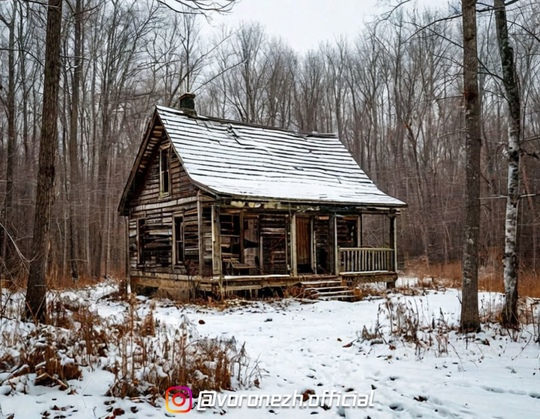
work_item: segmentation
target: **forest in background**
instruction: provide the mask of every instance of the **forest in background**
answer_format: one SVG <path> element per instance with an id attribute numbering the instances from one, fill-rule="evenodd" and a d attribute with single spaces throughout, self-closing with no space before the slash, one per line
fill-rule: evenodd
<path id="1" fill-rule="evenodd" d="M 63 7 L 62 56 L 56 195 L 52 216 L 48 270 L 52 281 L 73 277 L 94 277 L 125 274 L 126 241 L 124 219 L 117 214 L 117 204 L 155 104 L 174 106 L 182 92 L 194 91 L 199 114 L 305 131 L 336 132 L 364 170 L 382 190 L 408 203 L 400 219 L 399 244 L 405 261 L 420 259 L 428 263 L 450 263 L 462 259 L 465 181 L 461 29 L 459 5 L 438 10 L 397 9 L 365 27 L 355 39 L 342 39 L 320 45 L 318 49 L 299 55 L 283 40 L 269 38 L 261 26 L 251 22 L 235 28 L 223 28 L 219 35 L 203 36 L 204 16 L 176 13 L 153 0 L 136 1 L 68 0 Z M 24 277 L 31 246 L 41 115 L 46 7 L 38 3 L 16 0 L 0 3 L 0 220 L 6 230 L 0 248 L 5 275 Z M 522 96 L 522 143 L 519 251 L 521 268 L 538 272 L 540 218 L 536 211 L 540 186 L 540 4 L 532 0 L 521 0 L 508 7 L 508 20 Z M 478 14 L 482 131 L 481 266 L 500 266 L 503 252 L 507 162 L 505 155 L 508 132 L 506 110 L 493 13 L 490 9 Z"/>

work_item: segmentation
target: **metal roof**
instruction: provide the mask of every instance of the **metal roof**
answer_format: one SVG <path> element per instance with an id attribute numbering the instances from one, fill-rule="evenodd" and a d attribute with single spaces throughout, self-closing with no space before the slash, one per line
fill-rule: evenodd
<path id="1" fill-rule="evenodd" d="M 360 168 L 346 148 L 335 135 L 314 133 L 306 134 L 224 120 L 188 115 L 179 110 L 157 105 L 156 112 L 189 177 L 203 188 L 218 194 L 244 198 L 363 205 L 392 206 L 404 206 L 405 203 L 380 191 Z"/>

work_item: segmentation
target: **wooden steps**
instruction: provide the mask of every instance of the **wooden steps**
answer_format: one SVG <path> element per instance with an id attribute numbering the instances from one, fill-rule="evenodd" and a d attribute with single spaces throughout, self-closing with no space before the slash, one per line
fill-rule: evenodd
<path id="1" fill-rule="evenodd" d="M 290 287 L 294 289 L 293 293 L 294 297 L 322 300 L 356 301 L 358 298 L 354 293 L 352 287 L 347 286 L 347 283 L 337 276 L 331 275 L 292 277 L 285 275 L 248 275 L 244 276 L 225 276 L 221 283 L 215 279 L 203 281 L 199 282 L 199 290 L 216 294 L 222 293 L 224 295 L 237 292 L 250 291 L 256 292 L 265 289 L 284 289 Z"/>
<path id="2" fill-rule="evenodd" d="M 336 279 L 334 280 L 309 281 L 301 282 L 301 286 L 304 288 L 306 296 L 309 298 L 317 299 L 325 301 L 335 300 L 344 301 L 355 301 L 357 298 L 350 287 L 343 285 L 341 280 Z"/>

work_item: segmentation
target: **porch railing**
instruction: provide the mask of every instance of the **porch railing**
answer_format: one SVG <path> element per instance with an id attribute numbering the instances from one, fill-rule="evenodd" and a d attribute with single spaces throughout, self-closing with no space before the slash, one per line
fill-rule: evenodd
<path id="1" fill-rule="evenodd" d="M 340 272 L 364 272 L 383 271 L 394 272 L 395 270 L 394 255 L 394 250 L 386 248 L 339 248 L 339 266 Z"/>

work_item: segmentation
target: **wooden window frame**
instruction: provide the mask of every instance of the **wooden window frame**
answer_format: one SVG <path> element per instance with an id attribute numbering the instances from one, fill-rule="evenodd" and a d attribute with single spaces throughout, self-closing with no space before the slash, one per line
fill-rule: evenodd
<path id="1" fill-rule="evenodd" d="M 173 266 L 182 264 L 185 260 L 185 246 L 184 223 L 184 214 L 174 214 L 173 217 L 173 221 L 172 225 L 173 233 L 172 253 L 173 257 Z M 181 240 L 178 240 L 177 228 L 177 220 L 180 220 L 180 225 L 179 230 Z M 178 241 L 182 243 L 181 248 L 181 254 L 178 254 L 178 250 L 177 245 Z"/>
<path id="2" fill-rule="evenodd" d="M 170 145 L 159 148 L 159 191 L 160 197 L 165 197 L 171 195 L 171 175 L 170 171 L 171 155 L 171 149 Z M 164 158 L 164 153 L 167 153 Z"/>
<path id="3" fill-rule="evenodd" d="M 354 224 L 355 232 L 354 236 L 352 235 L 349 237 L 353 238 L 356 243 L 355 247 L 360 247 L 362 242 L 361 231 L 362 226 L 361 221 L 360 214 L 345 214 L 347 215 L 342 215 L 338 217 L 346 222 L 353 222 Z M 336 237 L 339 241 L 339 236 L 338 238 L 336 234 Z M 337 229 L 337 223 L 336 226 Z M 338 243 L 335 244 L 338 245 Z M 339 246 L 342 247 L 344 246 Z"/>

